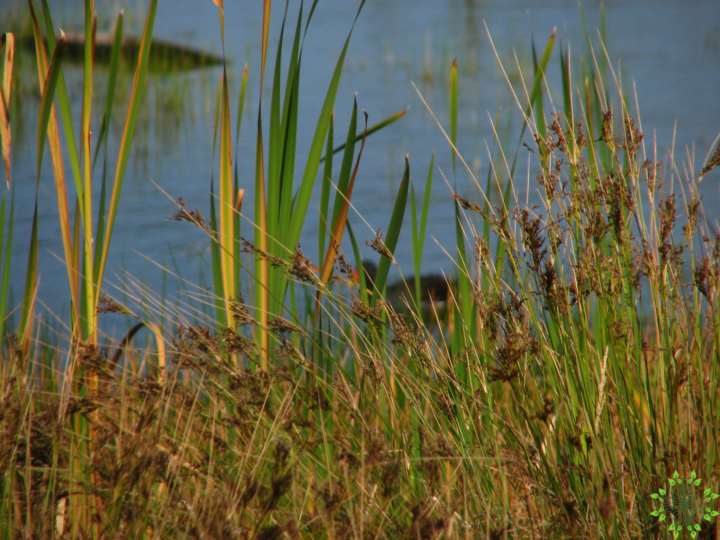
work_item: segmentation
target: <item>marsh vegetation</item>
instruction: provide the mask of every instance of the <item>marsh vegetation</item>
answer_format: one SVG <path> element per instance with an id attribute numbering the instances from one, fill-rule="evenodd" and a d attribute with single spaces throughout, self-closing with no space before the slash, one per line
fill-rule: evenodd
<path id="1" fill-rule="evenodd" d="M 677 469 L 717 491 L 720 346 L 720 232 L 705 215 L 698 185 L 717 177 L 720 149 L 716 139 L 701 158 L 663 159 L 641 127 L 637 96 L 627 92 L 607 53 L 605 33 L 575 75 L 576 60 L 554 32 L 531 50 L 532 80 L 504 81 L 521 120 L 512 140 L 500 138 L 495 118 L 492 158 L 481 177 L 457 149 L 460 85 L 458 62 L 446 66 L 447 126 L 417 90 L 418 98 L 446 140 L 452 169 L 439 171 L 432 156 L 404 162 L 391 214 L 367 240 L 350 227 L 353 191 L 374 133 L 401 120 L 404 110 L 370 126 L 356 103 L 342 110 L 336 100 L 352 29 L 340 51 L 315 124 L 302 127 L 311 142 L 299 144 L 300 73 L 308 61 L 302 51 L 317 2 L 289 6 L 275 48 L 270 47 L 270 0 L 264 3 L 258 82 L 271 88 L 256 118 L 247 114 L 248 68 L 240 75 L 233 95 L 225 65 L 218 86 L 206 200 L 167 199 L 173 226 L 201 231 L 210 246 L 209 286 L 189 283 L 174 303 L 130 276 L 133 292 L 114 295 L 106 283 L 113 229 L 124 218 L 119 205 L 137 123 L 142 113 L 157 1 L 150 1 L 117 149 L 107 145 L 119 71 L 124 15 L 117 18 L 108 68 L 97 69 L 91 44 L 84 49 L 80 117 L 75 116 L 63 72 L 66 37 L 55 32 L 50 8 L 30 4 L 40 96 L 37 134 L 36 191 L 42 168 L 52 166 L 70 315 L 51 320 L 38 298 L 38 214 L 37 197 L 22 297 L 9 302 L 14 205 L 9 162 L 15 102 L 12 57 L 18 46 L 10 33 L 3 36 L 2 137 L 9 189 L 0 206 L 2 253 L 0 431 L 0 538 L 410 538 L 658 538 L 668 533 L 651 513 L 659 508 L 651 497 Z M 403 287 L 402 310 L 389 296 L 392 266 L 401 275 L 422 276 L 432 184 L 443 181 L 450 185 L 455 237 L 445 305 L 437 309 L 416 278 Z M 254 177 L 239 173 L 237 143 L 241 123 L 254 129 Z M 412 269 L 400 268 L 396 256 L 401 228 L 411 232 Z M 364 239 L 379 262 L 371 281 L 364 278 L 360 245 Z M 317 227 L 317 259 L 298 245 L 306 224 Z M 126 335 L 119 340 L 103 333 L 102 317 L 126 321 Z M 459 175 L 470 177 L 479 197 L 473 199 L 456 188 Z M 85 36 L 95 31 L 94 2 L 85 0 Z M 700 538 L 717 537 L 716 517 L 703 523 Z M 350 113 L 346 133 L 335 132 L 336 116 Z M 107 80 L 99 106 L 93 81 L 101 75 Z M 316 213 L 310 207 L 315 189 L 320 193 Z M 503 75 L 512 69 L 496 55 Z M 226 40 L 222 7 L 218 24 Z"/>

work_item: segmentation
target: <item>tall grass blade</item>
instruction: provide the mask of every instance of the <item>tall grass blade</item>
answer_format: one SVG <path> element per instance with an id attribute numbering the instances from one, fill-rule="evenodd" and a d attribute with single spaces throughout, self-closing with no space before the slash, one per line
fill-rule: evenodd
<path id="1" fill-rule="evenodd" d="M 330 120 L 328 131 L 326 147 L 326 156 L 329 156 L 324 165 L 323 176 L 321 182 L 321 197 L 319 211 L 318 238 L 319 243 L 318 260 L 322 260 L 323 255 L 325 252 L 325 243 L 327 236 L 327 231 L 331 229 L 331 223 L 328 222 L 328 216 L 330 193 L 332 182 L 333 156 L 332 148 L 334 136 L 334 112 Z"/>
<path id="2" fill-rule="evenodd" d="M 458 106 L 458 73 L 457 60 L 455 59 L 452 64 L 450 75 L 449 109 L 450 137 L 452 143 L 455 148 L 457 147 L 457 128 Z M 456 158 L 455 151 L 451 150 L 453 177 L 455 177 L 456 167 Z"/>
<path id="3" fill-rule="evenodd" d="M 414 275 L 420 277 L 425 235 L 431 197 L 435 152 L 433 151 L 430 162 L 425 187 L 425 194 L 419 224 L 417 217 L 415 193 L 413 184 L 411 182 L 412 228 Z M 421 280 L 416 277 L 414 281 L 415 289 L 414 293 L 415 297 L 416 306 L 420 307 L 421 303 Z"/>
<path id="4" fill-rule="evenodd" d="M 39 185 L 40 174 L 45 144 L 45 137 L 47 137 L 53 166 L 61 233 L 68 275 L 73 317 L 74 322 L 78 322 L 80 318 L 80 309 L 79 288 L 77 282 L 77 268 L 75 264 L 74 251 L 70 228 L 70 221 L 64 168 L 63 164 L 58 125 L 53 101 L 62 73 L 62 62 L 66 41 L 65 35 L 62 33 L 60 42 L 54 44 L 53 59 L 50 65 L 47 64 L 47 56 L 38 21 L 31 3 L 31 16 L 37 49 L 36 54 L 39 82 L 43 89 L 38 122 L 37 145 L 37 160 L 36 185 Z M 73 332 L 77 332 L 80 328 L 73 326 Z"/>
<path id="5" fill-rule="evenodd" d="M 472 327 L 471 321 L 473 316 L 472 309 L 472 299 L 470 293 L 469 268 L 467 264 L 467 259 L 464 234 L 462 226 L 460 209 L 456 200 L 455 205 L 456 235 L 456 241 L 458 252 L 458 287 L 460 304 L 458 314 L 462 315 L 462 319 L 455 319 L 464 321 L 466 325 Z M 456 172 L 455 163 L 456 159 L 459 85 L 457 60 L 454 60 L 451 67 L 449 92 L 450 96 L 449 113 L 452 165 L 454 179 Z M 465 345 L 464 332 L 458 330 L 457 324 L 453 337 L 456 355 Z"/>
<path id="6" fill-rule="evenodd" d="M 235 153 L 236 157 L 238 154 L 238 150 L 240 135 L 241 124 L 244 110 L 248 77 L 248 65 L 245 64 L 242 75 L 241 84 L 238 101 L 238 107 L 236 123 L 236 130 Z M 238 159 L 235 162 L 235 178 L 238 179 Z"/>
<path id="7" fill-rule="evenodd" d="M 234 186 L 236 195 L 236 200 L 234 218 L 234 261 L 236 270 L 235 273 L 235 291 L 240 292 L 240 266 L 241 248 L 240 244 L 241 230 L 241 218 L 242 200 L 244 196 L 244 190 L 240 190 L 239 185 L 238 160 L 238 149 L 240 136 L 240 132 L 245 102 L 248 77 L 248 65 L 246 64 L 243 70 L 238 101 L 238 108 L 236 126 L 235 153 Z"/>
<path id="8" fill-rule="evenodd" d="M 349 207 L 355 181 L 364 147 L 365 139 L 363 139 L 358 155 L 352 175 L 347 182 L 342 182 L 344 171 L 341 169 L 340 180 L 344 185 L 339 186 L 339 191 L 335 203 L 335 209 L 338 213 L 337 218 L 333 218 L 333 228 L 330 242 L 321 271 L 321 283 L 325 286 L 329 282 L 340 245 L 341 245 L 347 219 Z M 350 155 L 350 160 L 354 151 L 354 145 L 348 145 L 345 156 Z M 350 137 L 355 133 L 355 123 L 352 119 L 349 131 Z M 355 118 L 357 111 L 357 103 L 355 102 L 353 110 L 353 115 Z M 365 113 L 365 123 L 367 127 L 367 113 Z M 321 298 L 321 291 L 319 291 L 318 298 Z M 316 308 L 319 309 L 319 302 Z"/>
<path id="9" fill-rule="evenodd" d="M 538 68 L 535 72 L 533 83 L 529 97 L 529 102 L 525 111 L 525 115 L 529 120 L 533 106 L 541 96 L 542 89 L 542 85 L 544 81 L 545 73 L 553 51 L 556 37 L 556 29 L 554 29 L 547 43 L 542 56 L 540 60 Z M 519 140 L 518 147 L 519 147 L 526 128 L 528 123 L 523 123 Z M 512 170 L 514 171 L 515 165 L 517 158 L 516 154 Z"/>
<path id="10" fill-rule="evenodd" d="M 219 327 L 223 328 L 228 327 L 228 323 L 226 309 L 226 298 L 222 268 L 219 237 L 218 238 L 217 217 L 215 202 L 214 183 L 211 178 L 210 201 L 210 223 L 212 239 L 211 244 L 212 267 L 213 273 L 214 292 L 216 308 L 216 320 Z"/>
<path id="11" fill-rule="evenodd" d="M 365 281 L 365 273 L 361 269 L 363 268 L 362 264 L 362 260 L 358 244 L 356 238 L 352 229 L 350 221 L 347 221 L 346 225 L 348 232 L 350 241 L 353 248 L 353 252 L 355 259 L 356 268 L 358 269 L 358 279 L 360 287 L 360 297 L 364 303 L 368 303 L 368 297 L 367 292 L 369 284 Z"/>
<path id="12" fill-rule="evenodd" d="M 83 187 L 83 258 L 84 264 L 83 273 L 84 307 L 83 311 L 86 328 L 85 338 L 94 346 L 97 342 L 97 311 L 96 307 L 99 296 L 100 285 L 95 279 L 94 259 L 93 255 L 92 198 L 91 124 L 93 87 L 94 57 L 95 42 L 97 23 L 94 7 L 94 0 L 85 0 L 85 35 L 83 96 L 81 121 L 80 150 L 82 161 Z M 97 384 L 97 376 L 91 376 L 91 387 L 94 391 Z M 97 286 L 98 291 L 97 296 L 95 290 Z"/>
<path id="13" fill-rule="evenodd" d="M 284 136 L 284 124 L 281 128 L 281 117 L 283 112 L 280 105 L 281 97 L 281 83 L 282 51 L 288 4 L 286 5 L 277 48 L 272 88 L 270 108 L 267 177 L 267 227 L 266 231 L 269 252 L 276 253 L 278 250 L 275 244 L 275 240 L 278 236 L 278 224 L 280 211 L 282 184 L 281 173 L 284 155 L 283 148 Z M 270 288 L 272 288 L 274 269 L 269 269 Z M 290 87 L 293 83 L 288 79 L 287 83 Z"/>
<path id="14" fill-rule="evenodd" d="M 355 96 L 353 110 L 348 129 L 347 141 L 338 179 L 337 188 L 337 192 L 335 198 L 332 217 L 330 223 L 331 231 L 334 231 L 341 214 L 347 203 L 346 196 L 349 186 L 353 163 L 355 143 L 354 142 L 354 135 L 356 130 L 357 120 L 357 99 Z"/>
<path id="15" fill-rule="evenodd" d="M 148 62 L 157 7 L 157 0 L 150 0 L 138 60 L 125 126 L 121 142 L 111 200 L 107 221 L 107 230 L 102 249 L 101 265 L 98 274 L 98 292 L 103 280 L 111 238 L 116 217 L 126 169 L 132 143 L 135 127 L 143 97 L 148 68 Z"/>
<path id="16" fill-rule="evenodd" d="M 267 253 L 267 220 L 266 211 L 264 157 L 262 133 L 261 101 L 258 114 L 256 154 L 255 191 L 255 244 L 263 253 Z M 268 368 L 269 345 L 267 328 L 269 295 L 268 262 L 265 256 L 257 258 L 255 266 L 256 274 L 256 320 L 260 323 L 256 325 L 256 338 L 262 352 L 261 369 L 266 372 Z"/>
<path id="17" fill-rule="evenodd" d="M 574 129 L 574 118 L 573 103 L 572 88 L 570 44 L 564 49 L 561 46 L 560 57 L 562 79 L 563 95 L 564 113 L 567 124 L 567 128 L 571 130 L 571 133 Z"/>
<path id="18" fill-rule="evenodd" d="M 3 230 L 0 236 L 0 248 L 4 238 L 4 257 L 0 251 L 3 263 L 2 272 L 0 299 L 0 341 L 4 336 L 4 330 L 6 318 L 6 312 L 8 297 L 13 241 L 14 215 L 14 192 L 13 190 L 10 205 L 10 215 L 7 224 L 7 234 L 6 238 L 4 233 L 5 223 L 5 194 L 3 194 L 2 211 L 2 215 L 0 219 Z"/>
<path id="19" fill-rule="evenodd" d="M 35 303 L 37 296 L 37 271 L 38 241 L 38 212 L 37 195 L 36 197 L 33 218 L 27 266 L 20 321 L 18 330 L 22 346 L 22 350 L 26 353 L 29 351 L 32 334 L 33 322 L 35 315 Z"/>
<path id="20" fill-rule="evenodd" d="M 354 185 L 362 155 L 366 138 L 363 138 L 354 169 L 351 177 L 347 183 L 343 186 L 339 186 L 339 192 L 335 202 L 336 208 L 340 206 L 338 217 L 334 220 L 334 224 L 330 241 L 330 245 L 324 259 L 320 274 L 321 284 L 327 287 L 336 260 L 346 226 L 348 213 Z M 320 311 L 323 293 L 323 289 L 318 289 L 317 296 L 314 321 L 316 325 Z M 355 133 L 355 122 L 357 111 L 357 103 L 355 99 L 353 110 L 353 116 L 348 133 L 349 139 Z M 352 160 L 352 153 L 354 153 L 354 144 L 350 144 L 347 148 L 345 156 L 350 155 Z M 367 128 L 368 115 L 365 113 L 365 128 Z M 343 180 L 343 175 L 344 171 L 341 170 L 340 179 Z M 343 199 L 341 204 L 339 198 L 342 193 Z"/>
<path id="21" fill-rule="evenodd" d="M 0 88 L 0 138 L 2 141 L 2 151 L 8 189 L 10 188 L 10 151 L 12 140 L 12 134 L 9 111 L 10 111 L 14 61 L 15 49 L 15 39 L 13 33 L 6 33 L 0 36 L 0 55 L 4 52 L 3 57 L 3 74 L 2 85 Z"/>
<path id="22" fill-rule="evenodd" d="M 301 2 L 293 45 L 288 68 L 284 101 L 282 112 L 281 128 L 282 134 L 282 159 L 280 171 L 280 198 L 279 203 L 278 230 L 284 235 L 289 223 L 292 211 L 297 137 L 297 129 L 299 105 L 299 90 L 302 55 L 300 40 L 302 25 L 303 2 Z"/>
<path id="23" fill-rule="evenodd" d="M 544 102 L 542 88 L 542 84 L 535 100 L 536 117 L 538 133 L 543 137 L 547 137 L 546 122 L 544 112 Z M 534 39 L 531 39 L 531 44 L 533 61 L 534 77 L 537 77 L 538 73 L 538 65 L 536 49 Z M 561 52 L 561 58 L 562 56 L 562 50 Z"/>
<path id="24" fill-rule="evenodd" d="M 262 105 L 262 99 L 269 32 L 271 5 L 270 0 L 265 0 L 263 10 L 263 21 L 260 90 L 258 112 L 256 142 L 255 200 L 255 244 L 262 252 L 267 253 L 267 213 L 263 138 Z M 260 368 L 264 371 L 268 370 L 269 345 L 267 325 L 268 319 L 269 289 L 270 285 L 267 260 L 264 256 L 256 259 L 255 266 L 256 320 L 260 323 L 256 325 L 256 341 L 260 347 L 262 356 Z"/>
<path id="25" fill-rule="evenodd" d="M 262 32 L 261 75 L 260 90 L 262 91 L 264 80 L 267 51 L 270 21 L 271 7 L 271 0 L 264 0 L 263 5 L 263 25 Z"/>
<path id="26" fill-rule="evenodd" d="M 48 133 L 48 126 L 53 106 L 53 102 L 66 41 L 64 33 L 55 50 L 47 75 L 44 79 L 44 84 L 38 121 L 37 142 L 37 155 L 36 182 L 39 183 L 46 138 Z"/>
<path id="27" fill-rule="evenodd" d="M 288 246 L 295 246 L 299 240 L 312 193 L 313 185 L 316 178 L 323 146 L 331 117 L 347 50 L 353 32 L 354 22 L 336 65 L 315 130 L 302 179 L 296 197 L 289 229 Z M 356 21 L 364 4 L 364 0 L 360 4 L 355 20 Z"/>
<path id="28" fill-rule="evenodd" d="M 117 19 L 112 48 L 108 76 L 104 113 L 102 118 L 100 130 L 93 159 L 93 170 L 97 161 L 98 155 L 101 147 L 107 148 L 108 128 L 111 120 L 118 74 L 124 22 L 124 11 L 121 11 Z M 98 236 L 95 243 L 103 244 L 102 237 Z M 101 210 L 100 215 L 105 215 Z"/>
<path id="29" fill-rule="evenodd" d="M 384 244 L 389 254 L 393 255 L 398 241 L 404 218 L 405 210 L 409 191 L 410 169 L 408 156 L 405 157 L 405 171 L 399 188 L 385 241 Z M 371 299 L 371 305 L 375 304 L 378 298 L 382 293 L 385 287 L 390 266 L 393 261 L 383 254 L 380 259 L 374 284 L 375 288 L 375 292 Z"/>
<path id="30" fill-rule="evenodd" d="M 227 81 L 227 74 L 224 68 L 223 77 L 222 106 L 220 132 L 220 160 L 219 183 L 220 188 L 219 213 L 220 222 L 219 235 L 221 264 L 223 276 L 224 299 L 226 303 L 227 321 L 232 326 L 234 318 L 230 309 L 230 300 L 236 298 L 235 281 L 236 268 L 234 255 L 235 249 L 234 230 L 235 226 L 234 201 L 235 197 L 232 173 L 232 156 L 231 123 L 229 108 L 229 93 Z"/>

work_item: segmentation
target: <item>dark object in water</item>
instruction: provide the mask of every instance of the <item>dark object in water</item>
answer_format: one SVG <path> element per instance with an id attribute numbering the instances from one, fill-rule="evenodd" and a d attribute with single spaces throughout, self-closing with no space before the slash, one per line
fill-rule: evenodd
<path id="1" fill-rule="evenodd" d="M 420 275 L 420 307 L 423 312 L 431 310 L 433 306 L 439 309 L 445 307 L 449 296 L 449 284 L 446 278 L 438 274 Z M 415 277 L 411 276 L 404 281 L 400 281 L 387 285 L 386 294 L 386 299 L 397 312 L 406 311 L 408 305 L 413 307 L 415 296 Z M 372 290 L 377 270 L 375 263 L 368 261 L 362 261 L 366 282 L 368 290 Z"/>
<path id="2" fill-rule="evenodd" d="M 152 71 L 180 71 L 200 68 L 222 64 L 222 57 L 180 44 L 157 39 L 153 39 L 150 51 L 148 68 Z M 64 62 L 80 64 L 84 62 L 85 37 L 84 33 L 77 34 L 66 33 L 67 41 L 65 51 Z M 95 65 L 106 65 L 110 63 L 114 36 L 110 33 L 97 33 L 95 43 Z M 130 36 L 122 38 L 121 53 L 121 65 L 125 64 L 134 67 L 137 62 L 141 44 L 141 38 Z M 35 45 L 31 34 L 23 40 L 24 45 L 29 49 L 34 51 Z"/>

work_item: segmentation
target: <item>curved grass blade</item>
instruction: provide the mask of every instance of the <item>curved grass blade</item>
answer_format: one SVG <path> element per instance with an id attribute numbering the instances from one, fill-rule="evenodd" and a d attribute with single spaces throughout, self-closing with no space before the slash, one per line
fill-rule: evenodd
<path id="1" fill-rule="evenodd" d="M 407 109 L 403 110 L 368 128 L 366 136 L 367 137 L 387 126 L 393 123 L 405 115 L 409 109 L 409 106 Z M 343 143 L 332 150 L 332 154 L 338 153 L 345 148 L 347 143 Z M 355 135 L 353 142 L 356 142 L 362 139 L 365 134 L 366 133 L 362 132 Z M 321 162 L 325 161 L 330 152 L 329 150 L 326 150 L 326 154 L 321 158 Z"/>

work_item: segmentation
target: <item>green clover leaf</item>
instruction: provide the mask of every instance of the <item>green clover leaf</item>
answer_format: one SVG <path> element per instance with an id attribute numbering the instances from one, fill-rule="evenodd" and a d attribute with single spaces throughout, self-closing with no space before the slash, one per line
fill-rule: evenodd
<path id="1" fill-rule="evenodd" d="M 673 475 L 674 480 L 679 478 L 679 474 L 677 470 L 676 470 Z"/>

